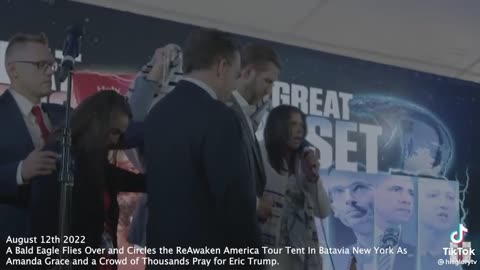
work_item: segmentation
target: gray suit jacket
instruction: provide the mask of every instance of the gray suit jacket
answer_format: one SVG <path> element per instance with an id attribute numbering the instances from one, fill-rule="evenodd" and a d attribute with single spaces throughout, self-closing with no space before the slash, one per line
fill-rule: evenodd
<path id="1" fill-rule="evenodd" d="M 256 184 L 256 192 L 258 197 L 261 197 L 263 193 L 265 187 L 266 181 L 265 171 L 263 161 L 257 139 L 255 135 L 250 130 L 249 125 L 240 105 L 234 96 L 232 96 L 232 103 L 231 107 L 235 112 L 237 116 L 240 120 L 242 131 L 244 145 L 246 149 L 247 153 L 248 162 L 250 171 L 254 180 Z"/>
<path id="2" fill-rule="evenodd" d="M 146 118 L 150 109 L 154 103 L 163 97 L 163 95 L 159 96 L 156 95 L 156 91 L 158 86 L 156 82 L 146 80 L 145 76 L 137 76 L 133 88 L 129 90 L 128 100 L 132 111 L 133 120 L 140 121 L 144 121 Z M 132 219 L 128 236 L 128 242 L 141 246 L 146 246 L 146 226 L 148 219 L 147 196 L 145 193 L 140 198 Z M 128 150 L 126 153 L 130 161 L 140 170 L 144 170 L 143 153 L 142 149 Z"/>

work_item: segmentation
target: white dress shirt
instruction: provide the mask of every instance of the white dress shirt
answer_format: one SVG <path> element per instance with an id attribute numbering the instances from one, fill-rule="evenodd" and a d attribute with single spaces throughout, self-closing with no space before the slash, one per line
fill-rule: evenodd
<path id="1" fill-rule="evenodd" d="M 198 86 L 207 92 L 213 99 L 218 100 L 218 98 L 214 90 L 205 83 L 199 80 L 189 77 L 186 76 L 181 79 L 190 82 Z"/>
<path id="2" fill-rule="evenodd" d="M 41 105 L 39 104 L 34 104 L 26 98 L 14 90 L 11 89 L 9 90 L 18 106 L 22 114 L 25 124 L 30 135 L 32 139 L 33 144 L 35 148 L 41 147 L 44 142 L 42 136 L 40 128 L 36 121 L 35 117 L 32 113 L 32 109 L 35 105 Z M 24 183 L 21 172 L 22 172 L 22 167 L 23 161 L 21 161 L 17 168 L 17 182 L 20 186 Z M 51 130 L 51 124 L 47 114 L 40 107 L 42 114 L 47 129 Z"/>

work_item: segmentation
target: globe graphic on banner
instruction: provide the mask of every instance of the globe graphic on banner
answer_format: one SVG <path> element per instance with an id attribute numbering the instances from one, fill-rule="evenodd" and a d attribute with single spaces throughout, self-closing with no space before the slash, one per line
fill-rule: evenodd
<path id="1" fill-rule="evenodd" d="M 351 121 L 382 126 L 382 135 L 378 138 L 379 148 L 379 171 L 388 171 L 393 168 L 411 173 L 432 176 L 443 176 L 447 174 L 453 163 L 454 153 L 454 145 L 453 140 L 447 128 L 437 117 L 427 110 L 413 103 L 398 98 L 376 95 L 356 95 L 350 103 L 350 109 Z"/>
<path id="2" fill-rule="evenodd" d="M 378 170 L 386 172 L 393 170 L 400 170 L 406 173 L 437 177 L 443 177 L 448 173 L 453 164 L 454 154 L 454 141 L 444 123 L 429 111 L 411 102 L 397 98 L 379 95 L 355 95 L 350 102 L 350 121 L 379 126 L 383 129 L 378 139 Z M 263 131 L 268 114 L 271 108 L 263 108 L 264 112 L 260 114 L 261 118 L 256 134 L 259 140 L 263 140 Z"/>

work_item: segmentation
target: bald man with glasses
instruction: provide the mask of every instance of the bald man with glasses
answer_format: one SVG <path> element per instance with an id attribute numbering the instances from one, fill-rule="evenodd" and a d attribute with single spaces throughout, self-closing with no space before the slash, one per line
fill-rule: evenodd
<path id="1" fill-rule="evenodd" d="M 48 45 L 47 37 L 43 34 L 26 34 L 20 33 L 13 36 L 10 40 L 5 53 L 5 67 L 11 83 L 8 90 L 0 96 L 0 122 L 3 127 L 0 136 L 0 243 L 5 244 L 7 237 L 27 237 L 31 231 L 29 217 L 30 185 L 36 176 L 48 175 L 55 171 L 58 154 L 48 151 L 42 151 L 41 149 L 55 126 L 61 125 L 64 118 L 65 109 L 62 105 L 41 103 L 41 99 L 49 96 L 52 92 L 52 77 L 57 65 Z"/>

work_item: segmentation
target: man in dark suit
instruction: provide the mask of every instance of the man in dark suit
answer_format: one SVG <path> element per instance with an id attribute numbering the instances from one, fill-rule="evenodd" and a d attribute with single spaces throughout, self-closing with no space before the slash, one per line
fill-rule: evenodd
<path id="1" fill-rule="evenodd" d="M 153 254 L 149 256 L 158 259 L 185 258 L 189 260 L 189 265 L 149 265 L 147 269 L 215 269 L 238 268 L 259 269 L 258 265 L 248 265 L 247 257 L 257 257 L 244 252 L 237 255 L 223 255 L 225 247 L 233 248 L 260 247 L 260 235 L 256 215 L 255 185 L 251 177 L 242 141 L 242 132 L 239 120 L 233 111 L 224 104 L 229 100 L 240 73 L 240 59 L 238 51 L 228 35 L 216 30 L 202 29 L 194 32 L 188 37 L 184 48 L 183 66 L 186 76 L 177 85 L 175 89 L 156 104 L 147 117 L 145 134 L 145 157 L 147 173 L 147 183 L 149 218 L 147 228 L 147 246 L 151 248 L 165 247 L 173 249 L 173 254 Z M 178 251 L 176 247 L 191 248 L 219 248 L 221 253 L 198 255 Z M 242 257 L 245 265 L 230 265 L 228 258 L 223 265 L 214 265 L 213 257 Z M 208 259 L 201 264 L 194 264 L 193 257 Z"/>
<path id="2" fill-rule="evenodd" d="M 2 248 L 3 259 L 5 257 L 4 246 L 8 237 L 28 237 L 30 232 L 30 213 L 29 209 L 30 185 L 36 176 L 47 175 L 53 172 L 56 168 L 57 153 L 40 150 L 47 137 L 54 127 L 61 123 L 64 115 L 64 107 L 56 104 L 41 104 L 41 99 L 48 96 L 51 92 L 51 77 L 54 71 L 55 61 L 48 47 L 48 41 L 45 35 L 17 34 L 10 39 L 5 55 L 5 67 L 11 83 L 10 87 L 0 98 L 0 122 L 4 128 L 1 133 L 0 150 L 0 241 Z"/>
<path id="3" fill-rule="evenodd" d="M 266 220 L 271 214 L 272 202 L 262 198 L 263 191 L 266 183 L 265 171 L 261 154 L 255 134 L 257 126 L 251 119 L 256 110 L 258 105 L 265 99 L 270 99 L 272 93 L 273 83 L 277 80 L 281 66 L 277 55 L 271 47 L 258 43 L 250 43 L 241 48 L 241 76 L 238 85 L 237 90 L 233 92 L 231 108 L 235 111 L 240 120 L 248 161 L 252 178 L 255 179 L 256 187 L 256 192 L 258 200 L 257 211 L 260 220 Z"/>
<path id="4" fill-rule="evenodd" d="M 41 98 L 48 96 L 51 92 L 51 78 L 55 61 L 48 47 L 47 39 L 44 34 L 37 35 L 17 34 L 10 41 L 6 49 L 5 66 L 12 85 L 0 98 L 0 121 L 5 128 L 1 132 L 0 149 L 0 204 L 0 241 L 4 242 L 6 236 L 28 236 L 28 212 L 26 208 L 28 196 L 24 196 L 28 191 L 30 180 L 37 176 L 49 174 L 54 170 L 57 154 L 52 152 L 40 151 L 41 146 L 45 143 L 45 139 L 55 126 L 61 123 L 64 115 L 64 107 L 56 104 L 41 104 Z"/>

